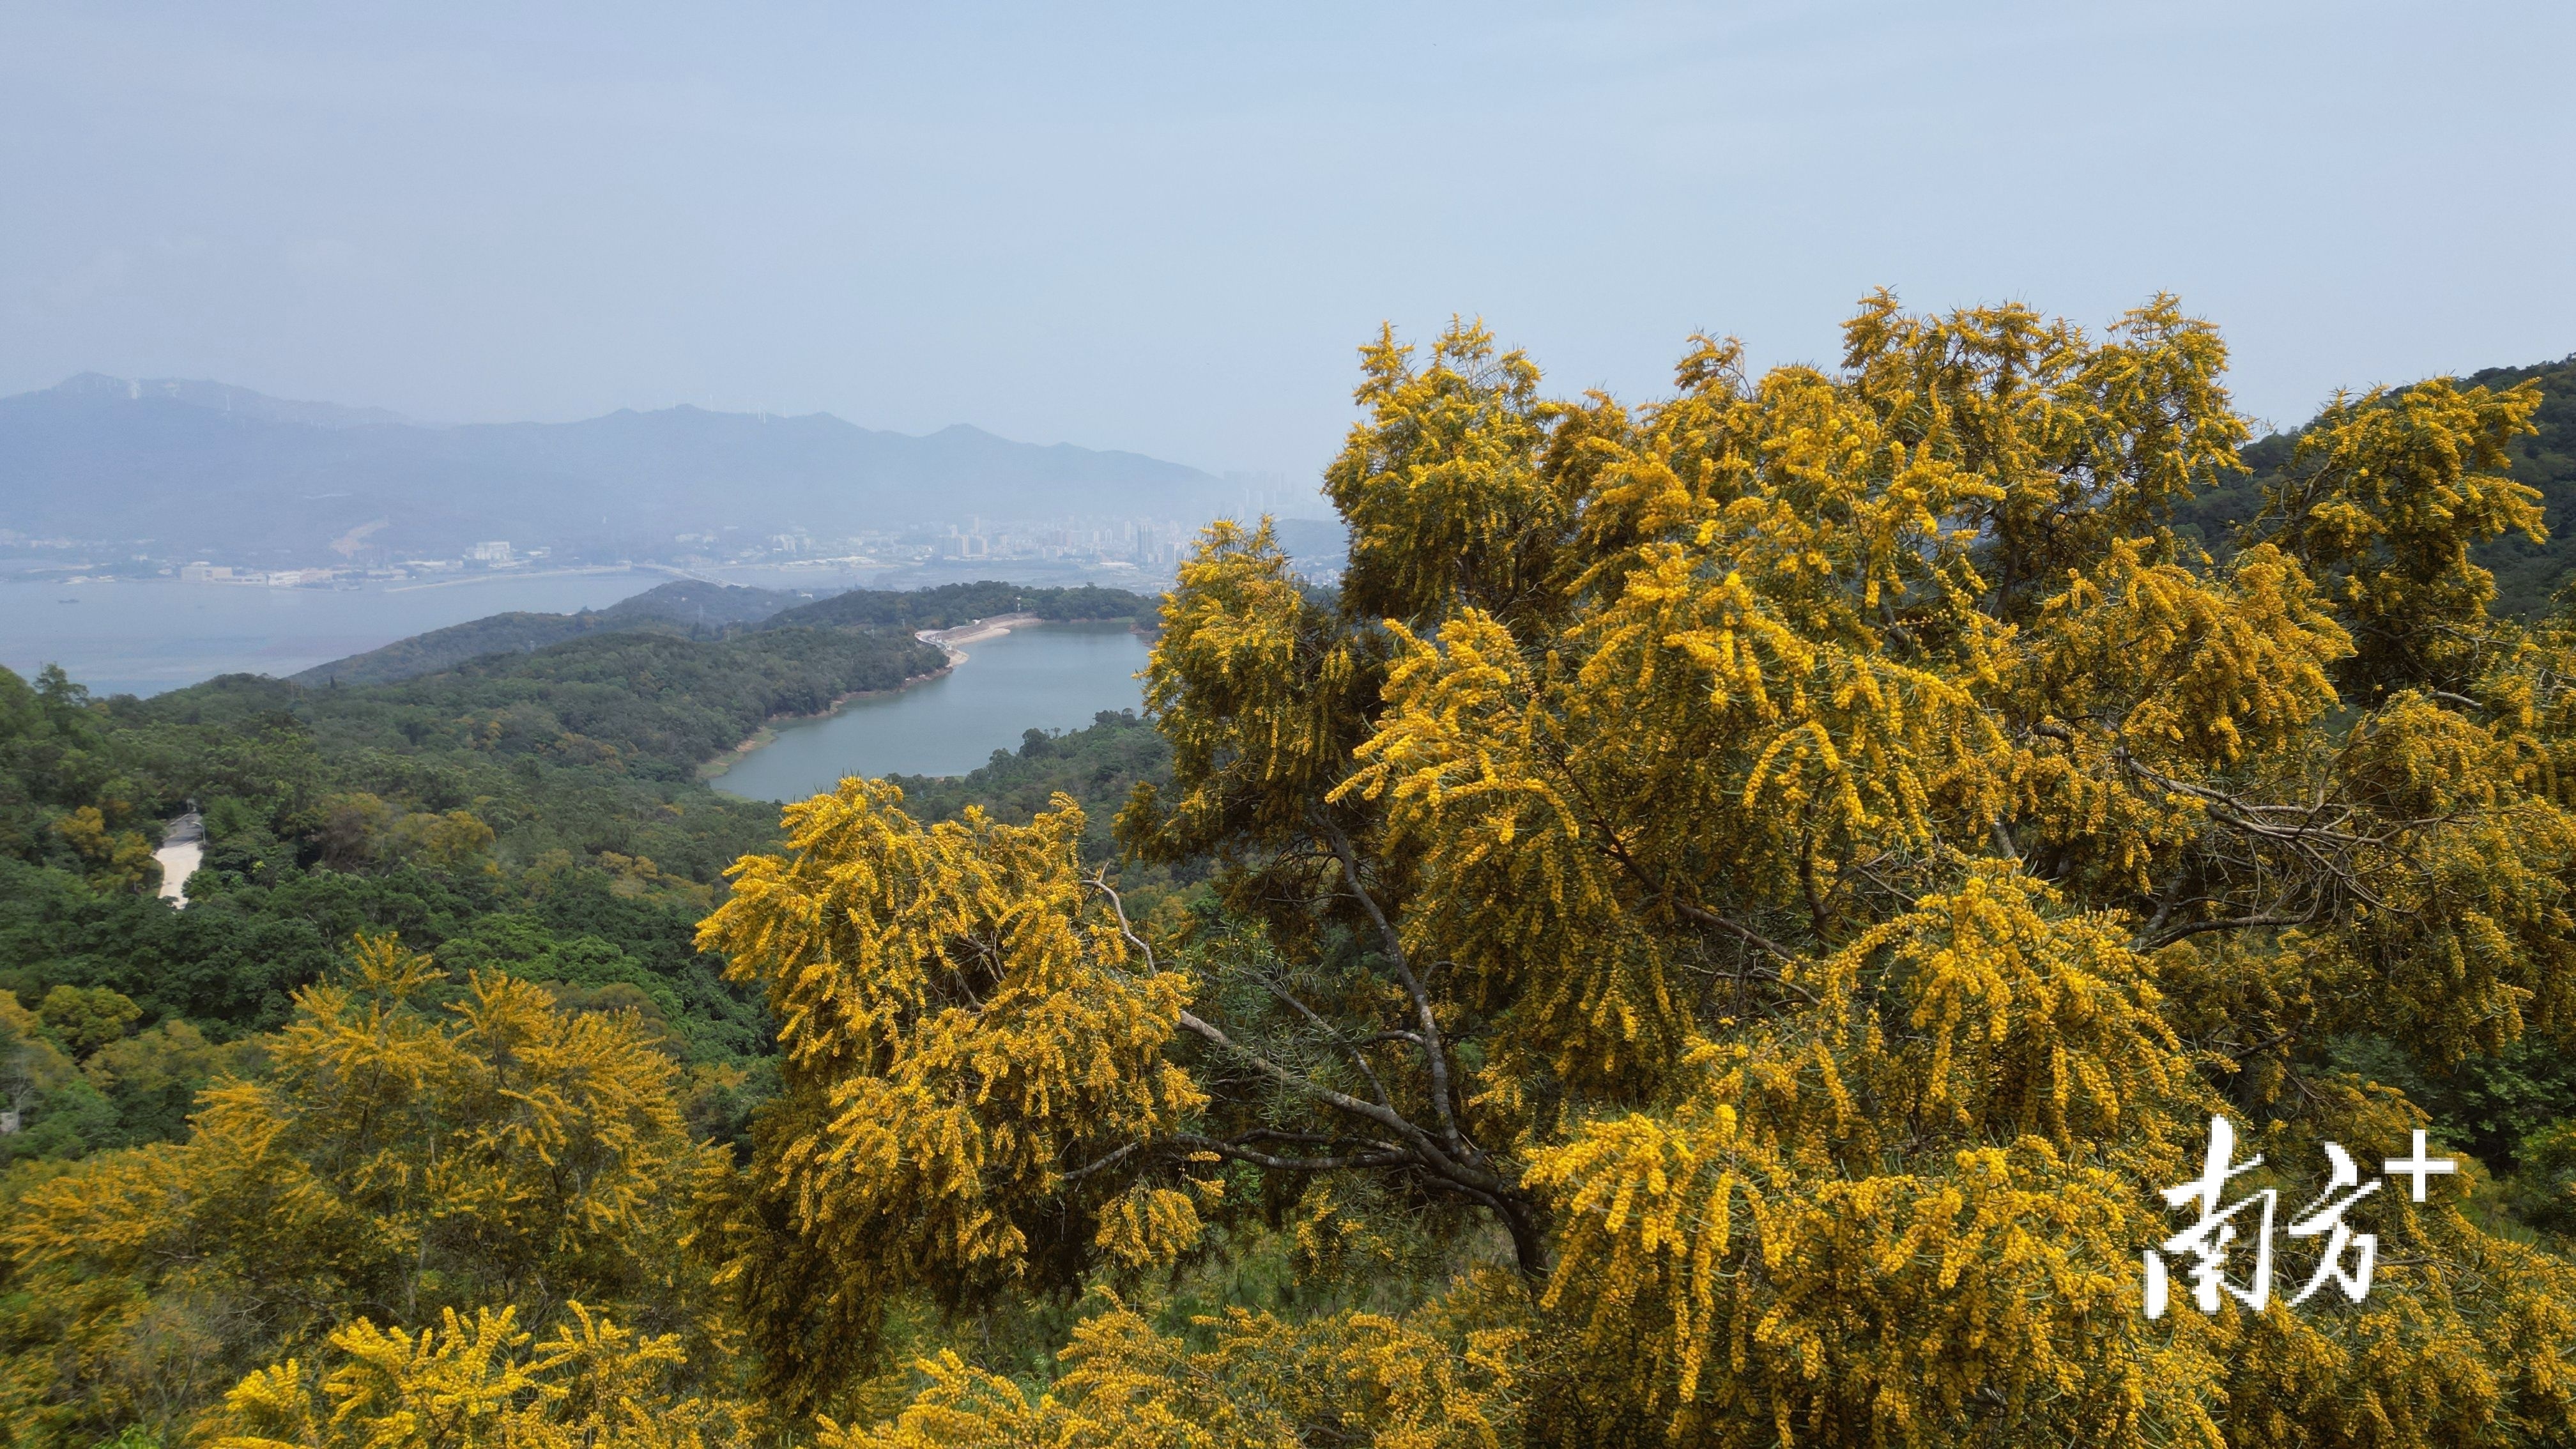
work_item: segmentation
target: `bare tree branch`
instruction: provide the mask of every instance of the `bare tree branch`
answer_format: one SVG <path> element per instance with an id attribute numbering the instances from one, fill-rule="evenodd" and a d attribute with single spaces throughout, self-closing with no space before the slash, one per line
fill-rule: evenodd
<path id="1" fill-rule="evenodd" d="M 1339 826 L 1319 813 L 1316 821 L 1340 863 L 1345 879 L 1376 927 L 1387 956 L 1414 1005 L 1422 1040 L 1420 1045 L 1431 1079 L 1431 1097 L 1448 1150 L 1473 1163 L 1482 1163 L 1485 1155 L 1459 1129 L 1454 1114 L 1447 1052 L 1430 997 L 1411 969 L 1409 958 L 1391 922 L 1364 884 L 1353 844 Z"/>
<path id="2" fill-rule="evenodd" d="M 1266 977 L 1256 975 L 1255 980 L 1275 997 L 1293 1009 L 1335 1045 L 1342 1048 L 1370 1083 L 1379 1102 L 1392 1109 L 1392 1099 L 1380 1077 L 1359 1047 L 1346 1039 L 1317 1013 L 1293 995 Z M 1379 1033 L 1372 1041 L 1384 1037 L 1387 1033 Z M 1412 1039 L 1410 1033 L 1404 1033 L 1405 1038 Z"/>
<path id="3" fill-rule="evenodd" d="M 2311 924 L 2319 917 L 2312 915 L 2283 915 L 2263 914 L 2177 924 L 2155 934 L 2142 933 L 2135 943 L 2136 949 L 2149 952 L 2193 935 L 2216 931 L 2255 929 L 2269 927 L 2290 927 Z"/>
<path id="4" fill-rule="evenodd" d="M 1178 1024 L 1221 1050 L 1236 1056 L 1288 1088 L 1341 1111 L 1373 1121 L 1414 1142 L 1427 1164 L 1446 1175 L 1459 1176 L 1471 1171 L 1439 1148 L 1429 1133 L 1389 1107 L 1365 1101 L 1316 1082 L 1239 1043 L 1217 1027 L 1185 1009 L 1178 1014 Z"/>
<path id="5" fill-rule="evenodd" d="M 1318 1134 L 1299 1134 L 1257 1129 L 1232 1139 L 1218 1139 L 1187 1133 L 1126 1144 L 1082 1166 L 1060 1174 L 1059 1182 L 1068 1184 L 1089 1178 L 1137 1155 L 1168 1152 L 1209 1153 L 1273 1170 L 1316 1171 L 1412 1165 L 1416 1159 L 1396 1144 L 1369 1142 L 1370 1151 L 1321 1157 L 1289 1158 L 1261 1152 L 1244 1145 L 1249 1142 L 1282 1139 L 1321 1144 L 1333 1140 Z"/>

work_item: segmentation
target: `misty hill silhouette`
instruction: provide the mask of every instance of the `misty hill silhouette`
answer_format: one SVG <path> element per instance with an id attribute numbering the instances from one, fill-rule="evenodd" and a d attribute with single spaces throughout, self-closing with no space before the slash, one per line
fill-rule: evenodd
<path id="1" fill-rule="evenodd" d="M 1199 520 L 1224 510 L 1232 495 L 1218 479 L 1196 469 L 1131 453 L 1015 442 L 963 425 L 921 437 L 864 428 L 825 413 L 793 417 L 713 412 L 687 406 L 556 423 L 423 426 L 381 412 L 284 401 L 218 383 L 119 380 L 86 373 L 53 388 L 0 399 L 0 526 L 41 537 L 154 541 L 159 549 L 246 558 L 315 555 L 349 531 L 383 519 L 367 542 L 399 552 L 446 555 L 483 538 L 591 551 L 667 546 L 675 534 L 737 530 L 755 537 L 801 527 L 823 536 L 915 522 L 1091 515 Z"/>

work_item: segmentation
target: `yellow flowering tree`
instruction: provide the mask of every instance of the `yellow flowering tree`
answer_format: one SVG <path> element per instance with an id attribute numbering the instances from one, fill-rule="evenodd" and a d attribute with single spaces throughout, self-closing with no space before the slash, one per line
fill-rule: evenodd
<path id="1" fill-rule="evenodd" d="M 421 1449 L 489 1445 L 523 1449 L 694 1449 L 747 1442 L 761 1427 L 736 1404 L 687 1392 L 673 1382 L 689 1359 L 676 1334 L 640 1337 L 574 1300 L 567 1304 L 554 1333 L 541 1343 L 519 1327 L 516 1307 L 478 1310 L 470 1324 L 446 1308 L 437 1324 L 416 1333 L 359 1319 L 328 1336 L 328 1371 L 317 1375 L 293 1358 L 244 1378 L 199 1428 L 208 1449 Z"/>
<path id="2" fill-rule="evenodd" d="M 1442 1337 L 1380 1315 L 1337 1312 L 1296 1324 L 1239 1309 L 1198 1323 L 1203 1346 L 1156 1330 L 1144 1316 L 1112 1301 L 1111 1309 L 1078 1324 L 1062 1356 L 1065 1372 L 1041 1395 L 946 1351 L 921 1365 L 922 1391 L 892 1420 L 872 1427 L 823 1421 L 817 1449 L 1010 1449 L 1037 1443 L 1069 1449 L 1299 1449 L 1314 1442 L 1370 1442 L 1409 1449 L 1496 1449 L 1513 1439 L 1512 1359 L 1515 1337 L 1508 1329 L 1476 1332 L 1460 1355 Z"/>
<path id="3" fill-rule="evenodd" d="M 265 1070 L 216 1083 L 200 1095 L 190 1140 L 92 1156 L 24 1190 L 0 1230 L 8 1268 L 7 1356 L 0 1358 L 0 1412 L 20 1444 L 85 1443 L 137 1423 L 174 1437 L 244 1373 L 291 1354 L 308 1363 L 327 1349 L 370 1363 L 396 1352 L 381 1335 L 419 1329 L 399 1352 L 443 1362 L 464 1350 L 441 1315 L 523 1314 L 553 1332 L 568 1299 L 579 1299 L 720 1375 L 725 1321 L 683 1247 L 682 1205 L 713 1159 L 689 1140 L 678 1106 L 677 1071 L 631 1014 L 564 1013 L 541 987 L 500 975 L 477 976 L 460 997 L 428 959 L 383 938 L 361 941 L 345 977 L 300 991 L 290 1026 L 255 1046 Z M 267 1371 L 274 1398 L 303 1373 L 293 1362 Z M 485 1323 L 468 1336 L 517 1332 Z"/>
<path id="4" fill-rule="evenodd" d="M 900 810 L 901 791 L 878 781 L 846 780 L 838 792 L 788 807 L 789 855 L 748 857 L 735 867 L 732 897 L 702 924 L 700 945 L 727 953 L 736 974 L 762 978 L 779 1031 L 783 1093 L 756 1124 L 757 1157 L 747 1175 L 716 1179 L 705 1205 L 710 1240 L 723 1246 L 773 1401 L 798 1412 L 823 1402 L 869 1362 L 891 1296 L 922 1293 L 953 1307 L 1079 1280 L 1092 1254 L 1155 1262 L 1188 1245 L 1199 1233 L 1191 1178 L 1074 1170 L 1091 1159 L 1173 1141 L 1202 1100 L 1196 1084 L 1166 1053 L 1190 989 L 1186 976 L 1158 972 L 1110 901 L 1079 869 L 1082 815 L 1068 803 L 1026 827 L 1003 826 L 972 810 L 963 822 L 924 827 Z"/>
<path id="5" fill-rule="evenodd" d="M 917 825 L 874 783 L 790 808 L 790 853 L 748 860 L 702 938 L 765 987 L 785 1031 L 787 1093 L 713 1211 L 770 1372 L 801 1408 L 843 1392 L 893 1295 L 931 1291 L 962 1303 L 1205 1262 L 1211 1226 L 1281 1225 L 1312 1278 L 1304 1318 L 1090 1319 L 1045 1393 L 935 1358 L 910 1409 L 830 1433 L 838 1444 L 1384 1442 L 2468 1444 L 2576 1438 L 2576 1268 L 2469 1202 L 2475 1168 L 2424 1202 L 2384 1190 L 2348 1210 L 2379 1247 L 2373 1294 L 2287 1303 L 2318 1245 L 2289 1244 L 2269 1303 L 2147 1315 L 2142 1255 L 2184 1226 L 2158 1192 L 2196 1177 L 2217 1115 L 2263 1163 L 2228 1186 L 2309 1202 L 2336 1143 L 2372 1167 L 2427 1123 L 2399 1092 L 2339 1068 L 2343 1048 L 2373 1037 L 2427 1074 L 2571 1023 L 2568 642 L 2492 621 L 2471 545 L 2539 525 L 2531 497 L 2496 472 L 2534 399 L 2443 382 L 2340 401 L 2304 436 L 2246 533 L 2216 558 L 2172 525 L 2176 507 L 2241 470 L 2218 333 L 2161 296 L 2097 334 L 2017 305 L 1919 317 L 1879 294 L 1848 324 L 1841 367 L 1749 373 L 1734 343 L 1695 338 L 1664 401 L 1549 400 L 1530 361 L 1459 323 L 1420 357 L 1387 335 L 1363 351 L 1362 419 L 1325 481 L 1352 539 L 1338 594 L 1303 584 L 1264 527 L 1211 526 L 1166 602 L 1146 697 L 1175 754 L 1171 786 L 1139 791 L 1118 829 L 1145 862 L 1213 862 L 1214 902 L 1184 929 L 1146 931 L 1075 861 L 1070 803 L 1029 827 Z M 1398 1339 L 1468 1414 L 1438 1425 L 1394 1398 L 1336 1397 L 1338 1367 Z M 1357 1243 L 1426 1284 L 1409 1307 L 1368 1321 L 1326 1290 Z M 1308 1367 L 1276 1383 L 1239 1367 L 1283 1352 Z"/>

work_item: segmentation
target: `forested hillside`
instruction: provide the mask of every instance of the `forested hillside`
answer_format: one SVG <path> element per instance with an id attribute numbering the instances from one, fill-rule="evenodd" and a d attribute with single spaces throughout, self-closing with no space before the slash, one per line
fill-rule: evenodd
<path id="1" fill-rule="evenodd" d="M 2465 380 L 2471 385 L 2500 390 L 2529 381 L 2538 391 L 2541 399 L 2531 418 L 2532 431 L 2513 444 L 2507 475 L 2539 492 L 2548 537 L 2539 541 L 2512 534 L 2483 547 L 2478 560 L 2497 575 L 2498 611 L 2513 617 L 2536 618 L 2546 613 L 2556 596 L 2576 575 L 2576 356 L 2556 363 L 2530 367 L 2483 369 Z"/>
<path id="2" fill-rule="evenodd" d="M 1041 588 L 989 581 L 909 591 L 853 590 L 783 611 L 769 619 L 767 627 L 842 627 L 928 629 L 953 627 L 978 619 L 1025 612 L 1051 622 L 1131 619 L 1150 624 L 1156 608 L 1154 599 L 1125 590 L 1089 585 L 1067 588 Z"/>
<path id="3" fill-rule="evenodd" d="M 731 861 L 775 838 L 775 808 L 731 800 L 694 783 L 695 767 L 779 714 L 815 712 L 849 691 L 890 688 L 945 664 L 940 652 L 900 634 L 789 628 L 724 641 L 607 633 L 393 685 L 310 687 L 238 675 L 151 698 L 96 701 L 56 670 L 34 682 L 0 676 L 0 985 L 31 1009 L 111 993 L 138 1033 L 118 1053 L 178 1052 L 182 1066 L 131 1065 L 157 1094 L 148 1108 L 90 1101 L 65 1062 L 26 1077 L 21 1133 L 0 1136 L 0 1153 L 44 1158 L 170 1132 L 190 1089 L 227 1057 L 212 1049 L 284 1023 L 293 992 L 323 977 L 361 932 L 390 932 L 461 970 L 476 963 L 580 987 L 599 1003 L 638 1007 L 727 1093 L 769 1048 L 756 1011 L 689 941 Z M 185 912 L 150 897 L 160 823 L 194 804 L 209 838 Z"/>
<path id="4" fill-rule="evenodd" d="M 486 656 L 527 652 L 593 634 L 658 633 L 696 639 L 727 637 L 747 629 L 837 628 L 905 631 L 944 628 L 1002 614 L 1029 612 L 1051 621 L 1123 619 L 1152 620 L 1153 600 L 1127 591 L 1097 587 L 1038 588 L 995 582 L 957 584 L 916 591 L 853 590 L 825 597 L 678 580 L 603 609 L 567 614 L 518 612 L 495 615 L 408 638 L 382 648 L 314 667 L 293 677 L 305 685 L 385 683 L 453 669 Z"/>
<path id="5" fill-rule="evenodd" d="M 2537 492 L 2546 536 L 2537 541 L 2517 531 L 2471 545 L 2476 562 L 2495 576 L 2497 613 L 2530 620 L 2548 613 L 2557 594 L 2576 574 L 2576 357 L 2553 363 L 2477 371 L 2465 383 L 2500 391 L 2528 382 L 2540 398 L 2527 431 L 2508 443 L 2502 475 Z M 2264 499 L 2291 468 L 2302 429 L 2253 441 L 2241 451 L 2247 472 L 2198 494 L 2177 508 L 2177 520 L 2191 534 L 2224 554 L 2239 542 L 2268 535 L 2277 521 L 2264 516 Z"/>
<path id="6" fill-rule="evenodd" d="M 375 650 L 322 664 L 292 676 L 295 682 L 314 685 L 390 682 L 445 670 L 486 655 L 527 652 L 596 632 L 665 632 L 694 638 L 726 633 L 731 627 L 756 622 L 812 600 L 813 595 L 684 580 L 668 582 L 602 609 L 574 613 L 508 612 L 413 636 Z"/>
<path id="7" fill-rule="evenodd" d="M 595 634 L 531 653 L 486 656 L 440 674 L 373 687 L 355 694 L 329 686 L 304 692 L 317 727 L 376 748 L 429 745 L 595 762 L 632 776 L 676 780 L 776 716 L 821 713 L 843 694 L 892 688 L 945 667 L 945 654 L 900 632 L 780 627 L 715 641 L 629 631 Z"/>

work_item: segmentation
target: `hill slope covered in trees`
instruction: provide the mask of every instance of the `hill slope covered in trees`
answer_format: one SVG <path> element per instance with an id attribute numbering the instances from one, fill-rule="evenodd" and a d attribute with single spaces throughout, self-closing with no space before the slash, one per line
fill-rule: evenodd
<path id="1" fill-rule="evenodd" d="M 2531 430 L 2509 443 L 2504 476 L 2537 492 L 2547 538 L 2538 542 L 2517 533 L 2474 543 L 2471 556 L 2496 577 L 2496 611 L 2508 617 L 2535 620 L 2548 612 L 2556 595 L 2576 574 L 2576 356 L 2555 363 L 2483 369 L 2465 379 L 2466 384 L 2500 391 L 2529 382 L 2541 400 L 2530 418 Z M 2266 487 L 2275 486 L 2290 463 L 2303 429 L 2260 439 L 2242 450 L 2247 473 L 2195 496 L 2177 509 L 2177 522 L 2223 553 L 2241 538 L 2258 537 L 2270 529 L 2262 514 Z"/>
<path id="2" fill-rule="evenodd" d="M 415 635 L 374 650 L 318 665 L 290 677 L 296 682 L 311 685 L 382 683 L 438 672 L 487 655 L 526 652 L 597 632 L 664 632 L 697 637 L 768 618 L 782 610 L 812 601 L 813 595 L 677 579 L 601 609 L 565 614 L 519 611 L 498 614 Z"/>
<path id="3" fill-rule="evenodd" d="M 2257 464 L 2262 529 L 2213 561 L 2186 530 L 2243 473 L 2217 330 L 2160 297 L 2097 334 L 2017 306 L 1917 317 L 1881 293 L 1849 321 L 1842 368 L 1751 374 L 1734 345 L 1693 339 L 1668 398 L 1561 400 L 1479 327 L 1364 350 L 1363 423 L 1326 475 L 1351 543 L 1339 592 L 1312 588 L 1266 529 L 1212 528 L 1161 609 L 1144 722 L 1031 738 L 966 782 L 857 781 L 788 809 L 719 882 L 711 859 L 761 812 L 716 805 L 685 768 L 744 706 L 908 660 L 909 638 L 783 623 L 720 640 L 601 635 L 395 685 L 318 691 L 238 679 L 142 703 L 0 678 L 0 869 L 124 924 L 146 903 L 135 828 L 179 787 L 220 797 L 209 902 L 263 888 L 374 931 L 318 977 L 198 1016 L 100 977 L 29 976 L 0 1020 L 59 1147 L 0 1178 L 0 1418 L 26 1444 L 85 1446 L 117 1434 L 231 1446 L 375 1444 L 961 1446 L 2217 1445 L 2297 1449 L 2576 1443 L 2576 618 L 2506 618 L 2478 549 L 2543 523 L 2544 497 L 2511 476 L 2542 393 L 2435 380 L 2336 407 Z M 848 616 L 911 628 L 947 604 L 861 602 Z M 2459 1168 L 2406 1182 L 2401 1152 Z"/>
<path id="4" fill-rule="evenodd" d="M 1152 619 L 1152 600 L 1127 591 L 1097 587 L 1041 588 L 986 581 L 911 591 L 853 590 L 824 596 L 677 580 L 600 610 L 561 614 L 511 611 L 407 638 L 378 649 L 313 667 L 292 677 L 304 685 L 387 683 L 457 668 L 487 656 L 523 653 L 599 633 L 660 633 L 690 638 L 727 637 L 753 628 L 812 628 L 916 631 L 952 627 L 980 618 L 1025 611 L 1050 620 Z"/>

